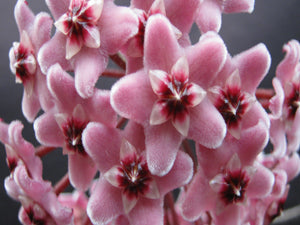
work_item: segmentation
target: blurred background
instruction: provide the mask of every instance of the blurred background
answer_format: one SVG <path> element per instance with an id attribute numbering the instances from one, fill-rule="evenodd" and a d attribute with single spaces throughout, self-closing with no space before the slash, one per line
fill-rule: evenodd
<path id="1" fill-rule="evenodd" d="M 261 85 L 264 87 L 271 87 L 271 80 L 275 73 L 276 65 L 281 61 L 284 56 L 282 49 L 283 44 L 292 39 L 296 39 L 300 40 L 300 0 L 256 0 L 254 13 L 250 14 L 237 14 L 223 15 L 223 22 L 220 34 L 226 44 L 230 54 L 234 55 L 251 47 L 261 42 L 265 43 L 270 52 L 272 59 L 272 64 L 268 75 Z M 23 85 L 15 83 L 15 77 L 11 72 L 9 67 L 8 53 L 13 41 L 19 41 L 19 36 L 13 13 L 16 0 L 2 0 L 2 5 L 0 8 L 0 26 L 1 30 L 0 39 L 0 67 L 0 116 L 7 124 L 14 120 L 20 120 L 24 123 L 23 137 L 37 146 L 38 144 L 34 137 L 32 125 L 26 122 L 21 111 L 21 102 L 23 91 Z M 20 205 L 8 197 L 4 189 L 4 178 L 10 174 L 5 161 L 5 153 L 4 146 L 0 144 L 0 213 L 0 225 L 15 225 L 19 224 L 17 216 Z M 52 181 L 53 184 L 67 172 L 67 164 L 66 157 L 61 155 L 61 150 L 56 150 L 43 158 L 44 166 L 44 179 Z M 288 208 L 300 204 L 300 176 L 291 183 L 290 192 L 285 207 Z M 47 10 L 44 0 L 27 0 L 30 6 L 35 13 Z M 193 43 L 198 41 L 200 34 L 196 26 L 193 26 L 191 33 L 191 39 Z M 101 87 L 109 89 L 114 80 L 101 79 Z M 299 217 L 289 222 L 289 225 L 300 225 L 300 214 Z M 128 5 L 128 0 L 117 0 L 116 3 L 120 5 Z"/>

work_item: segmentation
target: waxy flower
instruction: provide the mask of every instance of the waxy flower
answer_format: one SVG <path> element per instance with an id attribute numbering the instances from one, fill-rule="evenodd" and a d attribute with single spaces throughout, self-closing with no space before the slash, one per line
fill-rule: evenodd
<path id="1" fill-rule="evenodd" d="M 270 128 L 271 140 L 274 145 L 274 150 L 278 156 L 283 156 L 284 154 L 288 154 L 297 150 L 300 144 L 300 131 L 299 127 L 300 113 L 299 107 L 300 97 L 299 93 L 300 89 L 300 46 L 299 42 L 295 40 L 292 40 L 284 45 L 283 49 L 286 53 L 285 58 L 281 61 L 276 70 L 276 76 L 273 81 L 273 84 L 276 94 L 270 101 L 270 108 L 272 112 L 270 116 L 271 120 L 271 130 Z"/>
<path id="2" fill-rule="evenodd" d="M 12 47 L 9 52 L 10 66 L 11 71 L 16 75 L 16 82 L 24 84 L 24 90 L 22 102 L 22 110 L 24 115 L 29 122 L 32 122 L 40 109 L 47 110 L 53 105 L 49 91 L 47 90 L 45 77 L 42 73 L 36 58 L 38 52 L 42 45 L 50 39 L 50 34 L 52 23 L 52 21 L 49 15 L 45 13 L 40 13 L 35 16 L 28 6 L 27 2 L 24 0 L 19 0 L 15 7 L 15 16 L 20 35 L 20 42 L 14 42 Z"/>
<path id="3" fill-rule="evenodd" d="M 188 49 L 186 55 L 180 46 L 174 33 L 171 25 L 167 19 L 161 15 L 157 14 L 150 17 L 147 23 L 145 34 L 145 43 L 144 60 L 145 68 L 124 77 L 117 82 L 112 88 L 111 104 L 118 114 L 126 118 L 128 118 L 144 126 L 146 139 L 146 155 L 149 169 L 153 174 L 160 175 L 165 175 L 171 168 L 176 157 L 182 139 L 186 137 L 194 140 L 208 147 L 215 148 L 221 144 L 226 132 L 226 126 L 222 117 L 210 101 L 205 97 L 205 92 L 202 88 L 202 81 L 206 77 L 214 77 L 224 64 L 227 54 L 226 49 L 222 41 L 216 34 L 210 33 L 203 36 L 198 44 Z M 163 40 L 160 36 L 164 36 Z"/>
<path id="4" fill-rule="evenodd" d="M 42 162 L 39 157 L 35 156 L 35 149 L 33 145 L 25 140 L 22 136 L 23 124 L 19 121 L 14 121 L 9 124 L 5 124 L 4 122 L 0 122 L 0 138 L 1 142 L 5 145 L 6 154 L 6 158 L 7 164 L 12 175 L 15 169 L 19 165 L 23 165 L 26 169 L 29 176 L 36 179 L 40 179 L 42 175 Z"/>
<path id="5" fill-rule="evenodd" d="M 83 45 L 92 48 L 96 48 L 100 47 L 100 34 L 99 30 L 97 26 L 97 22 L 100 18 L 103 6 L 103 0 L 71 0 L 68 11 L 59 18 L 54 24 L 58 30 L 67 36 L 66 47 L 66 59 L 69 59 L 79 52 Z"/>
<path id="6" fill-rule="evenodd" d="M 135 72 L 143 67 L 144 43 L 145 35 L 145 31 L 148 19 L 153 15 L 160 14 L 167 17 L 170 21 L 173 27 L 173 31 L 178 39 L 179 43 L 184 46 L 190 45 L 190 42 L 188 34 L 194 21 L 194 13 L 197 8 L 198 0 L 177 0 L 175 5 L 173 0 L 134 0 L 130 2 L 130 6 L 138 16 L 139 20 L 138 29 L 138 33 L 134 37 L 130 38 L 124 47 L 122 51 L 126 58 L 126 72 L 127 74 Z"/>
<path id="7" fill-rule="evenodd" d="M 158 100 L 154 104 L 150 117 L 150 125 L 158 125 L 163 123 L 170 119 L 172 120 L 172 123 L 176 130 L 184 136 L 187 136 L 188 134 L 190 123 L 189 108 L 197 106 L 205 97 L 206 93 L 201 87 L 196 84 L 189 82 L 189 71 L 187 59 L 182 57 L 175 64 L 171 69 L 170 74 L 160 70 L 150 70 L 149 75 L 151 86 L 154 92 L 158 96 Z"/>
<path id="8" fill-rule="evenodd" d="M 268 132 L 263 121 L 254 126 L 247 129 L 241 133 L 240 139 L 236 139 L 229 135 L 225 138 L 222 145 L 216 149 L 208 149 L 198 144 L 196 150 L 199 167 L 193 179 L 186 192 L 180 200 L 179 204 L 183 217 L 188 220 L 194 221 L 200 217 L 205 211 L 210 211 L 215 219 L 222 213 L 225 216 L 228 211 L 233 211 L 240 210 L 236 203 L 241 203 L 250 198 L 264 197 L 271 193 L 274 182 L 274 176 L 272 172 L 261 164 L 255 160 L 257 156 L 267 144 Z M 253 169 L 248 168 L 254 168 L 255 172 L 253 175 Z M 236 221 L 233 217 L 232 221 Z M 261 188 L 257 189 L 258 185 Z"/>
<path id="9" fill-rule="evenodd" d="M 24 165 L 20 165 L 16 167 L 13 176 L 5 179 L 5 188 L 8 194 L 13 198 L 21 202 L 22 206 L 19 212 L 19 218 L 21 223 L 26 225 L 39 224 L 48 224 L 52 225 L 57 224 L 62 224 L 69 225 L 73 224 L 72 210 L 61 205 L 52 187 L 50 182 L 44 181 L 41 177 L 37 179 L 33 178 L 29 175 L 25 166 Z"/>
<path id="10" fill-rule="evenodd" d="M 221 26 L 222 18 L 221 19 L 222 13 L 235 13 L 246 12 L 250 13 L 252 12 L 254 8 L 254 4 L 255 0 L 203 0 L 199 0 L 199 5 L 198 9 L 196 13 L 195 20 L 200 29 L 202 33 L 204 33 L 208 31 L 214 31 L 218 32 L 220 30 Z"/>
<path id="11" fill-rule="evenodd" d="M 50 66 L 56 63 L 60 64 L 64 70 L 74 70 L 75 74 L 75 87 L 81 97 L 85 98 L 92 97 L 94 90 L 94 86 L 98 78 L 106 68 L 109 55 L 116 54 L 127 41 L 131 37 L 137 33 L 138 27 L 138 20 L 136 15 L 129 8 L 117 6 L 110 0 L 46 0 L 47 4 L 56 22 L 55 23 L 57 30 L 53 38 L 43 46 L 38 56 L 38 60 L 41 65 L 42 71 L 46 74 Z M 56 46 L 62 46 L 57 49 Z"/>
<path id="12" fill-rule="evenodd" d="M 109 128 L 97 123 L 89 123 L 83 134 L 83 143 L 88 153 L 94 160 L 100 172 L 100 178 L 92 192 L 88 205 L 88 214 L 92 222 L 98 224 L 106 224 L 121 215 L 127 217 L 131 225 L 146 224 L 152 224 L 163 225 L 163 201 L 164 195 L 170 191 L 187 183 L 190 179 L 192 175 L 192 161 L 188 155 L 180 151 L 177 155 L 174 165 L 169 173 L 162 177 L 155 176 L 148 170 L 148 166 L 143 149 L 136 148 L 125 139 L 121 131 L 114 128 Z M 137 133 L 126 134 L 126 138 L 132 139 L 142 137 Z"/>
<path id="13" fill-rule="evenodd" d="M 63 147 L 63 153 L 68 155 L 68 163 L 71 183 L 77 188 L 85 191 L 89 186 L 96 172 L 96 168 L 91 158 L 86 153 L 82 143 L 82 133 L 89 121 L 96 121 L 104 124 L 108 126 L 115 126 L 117 117 L 110 105 L 110 92 L 108 91 L 98 90 L 94 92 L 93 96 L 87 99 L 84 99 L 79 96 L 74 86 L 74 81 L 71 76 L 62 69 L 57 63 L 49 69 L 47 75 L 48 87 L 55 100 L 55 108 L 49 111 L 37 118 L 34 124 L 35 133 L 38 140 L 43 144 L 47 146 L 58 147 Z"/>
<path id="14" fill-rule="evenodd" d="M 220 86 L 216 86 L 210 89 L 212 96 L 212 100 L 224 119 L 228 130 L 232 136 L 236 138 L 240 138 L 241 126 L 241 121 L 243 117 L 249 110 L 255 101 L 255 97 L 246 92 L 241 91 L 241 84 L 240 77 L 237 70 L 226 80 L 224 90 Z"/>

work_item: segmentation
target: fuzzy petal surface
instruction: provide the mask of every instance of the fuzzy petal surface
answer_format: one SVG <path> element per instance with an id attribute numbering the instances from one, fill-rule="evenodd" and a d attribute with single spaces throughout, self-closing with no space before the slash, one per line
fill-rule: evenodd
<path id="1" fill-rule="evenodd" d="M 162 176 L 168 173 L 171 169 L 174 163 L 179 148 L 182 140 L 182 136 L 173 126 L 170 122 L 168 122 L 161 125 L 154 126 L 150 126 L 145 128 L 146 143 L 146 147 L 147 151 L 146 152 L 148 167 L 151 173 L 155 175 Z"/>

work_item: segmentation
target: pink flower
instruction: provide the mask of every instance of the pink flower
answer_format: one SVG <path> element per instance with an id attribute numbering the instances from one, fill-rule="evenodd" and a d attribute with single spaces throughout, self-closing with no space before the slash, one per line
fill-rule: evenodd
<path id="1" fill-rule="evenodd" d="M 198 144 L 196 151 L 197 155 L 199 168 L 196 173 L 184 196 L 179 203 L 183 217 L 191 221 L 198 219 L 205 211 L 209 211 L 214 218 L 222 218 L 217 216 L 221 213 L 225 216 L 230 210 L 241 210 L 235 205 L 252 198 L 267 196 L 272 190 L 274 182 L 274 174 L 256 160 L 257 156 L 267 144 L 268 133 L 263 122 L 259 122 L 256 126 L 249 128 L 241 134 L 239 141 L 230 135 L 226 137 L 222 145 L 216 149 L 208 149 Z M 253 167 L 256 172 L 253 174 Z M 232 221 L 236 221 L 233 217 Z"/>
<path id="2" fill-rule="evenodd" d="M 112 94 L 111 103 L 114 109 L 122 116 L 131 119 L 144 126 L 146 138 L 146 155 L 149 168 L 152 174 L 161 175 L 165 175 L 171 168 L 176 157 L 180 143 L 184 137 L 190 138 L 208 147 L 215 148 L 221 144 L 226 132 L 226 126 L 221 116 L 210 101 L 205 96 L 201 81 L 204 76 L 209 77 L 213 77 L 220 70 L 224 63 L 227 55 L 225 46 L 221 39 L 215 34 L 211 33 L 203 36 L 198 45 L 187 49 L 186 57 L 184 51 L 179 45 L 171 25 L 167 19 L 158 14 L 150 17 L 147 23 L 145 34 L 145 43 L 144 60 L 145 68 L 134 73 L 128 75 L 117 82 L 112 88 Z M 158 149 L 165 149 L 159 152 Z M 162 35 L 165 39 L 160 39 Z"/>
<path id="3" fill-rule="evenodd" d="M 76 191 L 72 192 L 74 193 L 61 193 L 58 197 L 59 202 L 64 206 L 73 209 L 74 225 L 80 225 L 87 224 L 87 223 L 89 220 L 86 211 L 88 200 L 88 199 L 84 192 Z"/>
<path id="4" fill-rule="evenodd" d="M 192 161 L 186 154 L 180 151 L 177 156 L 174 165 L 169 173 L 161 178 L 154 175 L 149 171 L 147 161 L 145 160 L 144 149 L 136 148 L 123 138 L 130 139 L 132 134 L 123 134 L 119 130 L 107 127 L 97 123 L 89 123 L 83 134 L 83 143 L 89 155 L 94 158 L 97 166 L 102 175 L 98 181 L 89 201 L 87 210 L 90 218 L 93 223 L 101 223 L 106 224 L 121 215 L 126 216 L 131 224 L 163 224 L 163 197 L 168 192 L 187 183 L 190 179 L 192 175 Z M 138 132 L 134 137 L 139 138 Z"/>
<path id="5" fill-rule="evenodd" d="M 131 7 L 138 16 L 139 20 L 138 29 L 138 33 L 134 37 L 130 38 L 124 47 L 125 48 L 121 51 L 125 54 L 127 63 L 126 64 L 126 72 L 127 74 L 135 72 L 143 67 L 144 43 L 145 35 L 145 31 L 148 19 L 153 15 L 160 14 L 167 17 L 170 21 L 172 25 L 173 31 L 178 39 L 180 44 L 185 46 L 190 44 L 190 42 L 188 34 L 190 30 L 194 20 L 193 19 L 194 13 L 197 7 L 198 0 L 177 0 L 176 3 L 174 1 L 151 0 L 132 0 L 131 3 Z"/>
<path id="6" fill-rule="evenodd" d="M 73 224 L 72 219 L 72 210 L 61 205 L 58 200 L 56 195 L 53 190 L 50 182 L 43 181 L 41 177 L 39 179 L 35 179 L 31 177 L 27 172 L 25 165 L 20 165 L 15 168 L 15 171 L 13 177 L 9 177 L 5 179 L 5 187 L 10 196 L 17 200 L 21 202 L 22 206 L 19 212 L 19 219 L 22 224 L 30 225 L 33 224 Z"/>
<path id="7" fill-rule="evenodd" d="M 222 13 L 233 13 L 246 12 L 250 13 L 253 11 L 254 7 L 254 0 L 220 0 L 222 1 L 216 0 L 199 0 L 199 5 L 198 9 L 196 13 L 195 20 L 200 29 L 202 33 L 204 33 L 208 31 L 214 31 L 218 32 L 219 31 L 221 27 L 221 23 L 222 19 L 221 20 Z"/>
<path id="8" fill-rule="evenodd" d="M 50 34 L 52 23 L 52 21 L 49 15 L 45 13 L 40 13 L 35 16 L 29 8 L 25 0 L 19 0 L 15 7 L 15 16 L 20 35 L 20 42 L 14 42 L 9 54 L 11 71 L 16 75 L 16 82 L 24 84 L 24 90 L 22 102 L 22 110 L 24 115 L 29 122 L 33 122 L 40 108 L 47 110 L 53 106 L 52 100 L 46 86 L 46 80 L 40 69 L 39 65 L 36 58 L 39 50 L 44 43 L 50 39 Z"/>
<path id="9" fill-rule="evenodd" d="M 281 61 L 276 70 L 276 76 L 273 81 L 273 84 L 276 94 L 270 101 L 270 108 L 272 112 L 270 116 L 271 120 L 271 127 L 270 132 L 271 136 L 271 140 L 274 145 L 274 153 L 279 157 L 298 150 L 300 143 L 300 128 L 299 130 L 300 111 L 298 110 L 300 98 L 299 92 L 300 90 L 300 82 L 299 78 L 300 72 L 300 46 L 299 42 L 295 40 L 292 40 L 284 45 L 283 49 L 286 53 L 285 58 Z"/>
<path id="10" fill-rule="evenodd" d="M 75 87 L 81 97 L 85 98 L 93 96 L 95 83 L 106 67 L 108 62 L 108 55 L 117 53 L 130 37 L 137 33 L 137 25 L 138 21 L 136 16 L 129 8 L 116 6 L 112 1 L 108 0 L 52 0 L 47 0 L 47 4 L 56 21 L 57 32 L 51 40 L 44 45 L 39 54 L 38 60 L 41 65 L 42 70 L 45 74 L 51 65 L 58 63 L 66 70 L 74 70 L 75 74 Z M 58 50 L 56 46 L 62 46 Z"/>
<path id="11" fill-rule="evenodd" d="M 102 123 L 109 126 L 116 126 L 116 114 L 112 109 L 109 102 L 110 96 L 110 91 L 97 90 L 89 99 L 84 99 L 79 96 L 74 86 L 74 81 L 71 76 L 67 73 L 57 64 L 51 67 L 48 71 L 47 77 L 48 87 L 55 100 L 55 106 L 56 107 L 37 118 L 34 124 L 35 133 L 38 140 L 43 144 L 47 146 L 63 147 L 63 153 L 68 155 L 70 178 L 71 183 L 77 188 L 82 190 L 86 190 L 90 184 L 96 172 L 96 168 L 94 165 L 93 161 L 86 153 L 82 143 L 82 133 L 88 122 L 95 121 Z"/>
<path id="12" fill-rule="evenodd" d="M 6 155 L 6 159 L 9 169 L 12 174 L 14 173 L 15 169 L 18 165 L 22 165 L 26 168 L 27 172 L 31 178 L 38 179 L 42 178 L 42 162 L 39 157 L 35 156 L 35 150 L 34 146 L 30 143 L 23 139 L 22 135 L 23 125 L 20 121 L 14 121 L 9 124 L 5 124 L 4 122 L 0 122 L 0 138 L 1 142 L 5 145 Z"/>

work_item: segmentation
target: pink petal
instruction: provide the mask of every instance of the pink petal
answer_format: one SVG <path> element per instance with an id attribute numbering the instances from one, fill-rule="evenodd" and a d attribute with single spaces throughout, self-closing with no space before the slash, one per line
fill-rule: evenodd
<path id="1" fill-rule="evenodd" d="M 106 67 L 108 62 L 107 56 L 103 54 L 98 50 L 89 48 L 84 48 L 74 57 L 75 73 L 75 86 L 78 93 L 82 98 L 87 98 L 92 96 L 94 92 L 94 87 L 99 77 L 102 73 Z"/>
<path id="2" fill-rule="evenodd" d="M 68 8 L 69 8 L 70 0 L 46 0 L 46 3 L 52 14 L 55 20 L 56 20 L 62 15 L 67 12 Z"/>
<path id="3" fill-rule="evenodd" d="M 264 77 L 267 73 L 269 69 L 271 61 L 270 55 L 265 45 L 263 44 L 258 44 L 250 49 L 241 53 L 233 58 L 235 64 L 237 65 L 243 87 L 242 88 L 244 91 L 254 95 L 256 89 Z"/>
<path id="4" fill-rule="evenodd" d="M 273 149 L 272 154 L 276 157 L 283 157 L 286 153 L 287 147 L 287 143 L 284 124 L 280 119 L 276 119 L 270 118 L 271 123 L 270 130 L 270 141 L 271 141 L 273 145 Z"/>
<path id="5" fill-rule="evenodd" d="M 283 83 L 285 83 L 288 81 L 290 81 L 295 74 L 296 73 L 297 65 L 299 64 L 300 56 L 300 45 L 298 41 L 296 40 L 292 40 L 285 44 L 283 48 L 283 49 L 286 54 L 284 58 L 277 67 L 276 71 L 276 75 L 279 80 Z"/>
<path id="6" fill-rule="evenodd" d="M 122 139 L 120 134 L 118 130 L 113 128 L 107 127 L 99 123 L 90 122 L 87 126 L 83 132 L 82 137 L 82 141 L 86 151 L 89 155 L 94 161 L 100 171 L 103 172 L 107 171 L 115 165 L 119 164 L 120 158 L 119 154 L 120 154 L 121 141 Z"/>
<path id="7" fill-rule="evenodd" d="M 123 133 L 124 138 L 130 142 L 136 149 L 144 150 L 145 148 L 145 141 L 144 128 L 140 125 L 131 120 L 129 120 Z M 1 133 L 1 129 L 0 131 Z M 1 135 L 0 137 L 1 139 Z"/>
<path id="8" fill-rule="evenodd" d="M 256 172 L 255 173 L 250 181 L 250 182 L 246 190 L 247 196 L 252 197 L 258 198 L 262 198 L 269 195 L 271 192 L 275 181 L 275 177 L 271 171 L 260 164 L 259 163 L 255 163 Z"/>
<path id="9" fill-rule="evenodd" d="M 179 58 L 180 56 L 180 48 L 170 23 L 166 18 L 159 14 L 151 16 L 148 20 L 145 32 L 144 53 L 145 58 L 144 61 L 146 67 L 150 69 L 160 69 L 164 71 L 169 71 Z M 160 47 L 164 45 L 164 48 Z M 163 39 L 160 37 L 164 37 Z"/>
<path id="10" fill-rule="evenodd" d="M 180 134 L 177 131 L 171 124 L 172 123 L 168 122 L 161 125 L 147 127 L 145 128 L 146 144 L 146 152 L 148 167 L 151 173 L 155 175 L 162 176 L 168 173 L 171 169 L 174 163 L 182 138 Z"/>
<path id="11" fill-rule="evenodd" d="M 74 107 L 74 102 L 78 102 L 79 98 L 74 86 L 74 81 L 72 77 L 61 68 L 61 66 L 57 63 L 49 68 L 47 75 L 47 85 L 50 91 L 54 98 L 60 102 L 63 106 L 65 110 L 70 111 L 72 111 Z M 72 101 L 69 100 L 72 99 Z"/>
<path id="12" fill-rule="evenodd" d="M 24 90 L 22 100 L 22 110 L 23 114 L 28 121 L 32 123 L 37 115 L 40 109 L 40 105 L 39 103 L 38 96 L 34 93 L 30 94 L 26 93 L 28 92 L 26 88 L 24 88 Z"/>
<path id="13" fill-rule="evenodd" d="M 76 154 L 69 154 L 68 157 L 68 168 L 70 179 L 71 184 L 77 189 L 82 190 L 87 190 L 91 184 L 92 180 L 94 177 L 97 171 L 95 166 L 92 160 L 89 156 L 84 156 L 74 153 Z"/>
<path id="14" fill-rule="evenodd" d="M 284 99 L 284 91 L 282 86 L 278 78 L 274 77 L 276 78 L 273 78 L 272 82 L 276 95 L 271 98 L 269 102 L 269 109 L 271 110 L 272 114 L 275 118 L 279 118 L 282 114 L 282 111 Z"/>
<path id="15" fill-rule="evenodd" d="M 64 141 L 64 137 L 62 132 L 59 127 L 54 117 L 54 114 L 50 112 L 47 113 L 42 115 L 35 120 L 34 125 L 35 134 L 38 141 L 43 144 L 47 146 L 59 147 L 63 146 Z"/>
<path id="16" fill-rule="evenodd" d="M 166 12 L 168 18 L 175 27 L 176 27 L 183 32 L 189 32 L 192 25 L 194 21 L 194 16 L 199 3 L 199 0 L 179 0 L 175 1 L 171 0 L 165 0 L 165 4 Z"/>
<path id="17" fill-rule="evenodd" d="M 216 201 L 216 195 L 211 188 L 208 183 L 208 181 L 201 170 L 198 170 L 193 179 L 193 180 L 189 186 L 188 190 L 185 194 L 184 199 L 182 199 L 180 203 L 180 207 L 182 214 L 184 218 L 190 221 L 193 221 L 197 219 L 201 216 L 201 213 L 212 208 L 214 205 Z"/>
<path id="18" fill-rule="evenodd" d="M 50 182 L 46 182 L 34 180 L 28 176 L 25 166 L 18 166 L 15 170 L 15 179 L 17 184 L 23 189 L 27 196 L 28 196 L 33 199 L 37 199 L 42 198 L 43 194 L 44 194 L 51 191 L 51 184 Z"/>
<path id="19" fill-rule="evenodd" d="M 32 27 L 33 26 L 35 17 L 33 13 L 29 7 L 25 0 L 18 0 L 18 1 L 15 7 L 14 12 L 15 17 L 17 25 L 18 25 L 19 32 L 21 35 L 23 31 L 25 31 L 29 33 L 31 33 Z"/>
<path id="20" fill-rule="evenodd" d="M 178 187 L 180 187 L 188 183 L 191 179 L 193 175 L 193 162 L 191 158 L 185 153 L 181 151 L 179 151 L 176 157 L 176 159 L 172 168 L 168 174 L 162 177 L 155 178 L 159 187 L 159 189 L 161 196 L 162 196 Z"/>
<path id="21" fill-rule="evenodd" d="M 204 99 L 199 105 L 195 107 L 190 109 L 190 129 L 188 135 L 188 137 L 205 146 L 209 148 L 216 148 L 221 145 L 226 133 L 226 125 L 223 118 L 217 110 L 208 99 Z"/>
<path id="22" fill-rule="evenodd" d="M 153 3 L 154 0 L 131 0 L 131 6 L 132 8 L 136 8 L 141 9 L 147 12 L 150 8 Z"/>
<path id="23" fill-rule="evenodd" d="M 129 220 L 131 225 L 141 225 L 139 224 L 148 225 L 159 224 L 163 224 L 163 203 L 160 199 L 158 200 L 152 200 L 144 198 L 141 198 L 136 205 L 129 214 Z"/>
<path id="24" fill-rule="evenodd" d="M 234 13 L 245 12 L 252 13 L 254 9 L 254 4 L 255 0 L 226 0 L 228 1 L 224 1 L 222 7 L 223 5 L 223 12 L 226 13 Z"/>
<path id="25" fill-rule="evenodd" d="M 69 61 L 65 59 L 66 50 L 65 48 L 66 44 L 66 40 L 65 35 L 64 35 L 60 32 L 56 32 L 56 34 L 47 42 L 42 46 L 38 54 L 38 61 L 40 65 L 41 69 L 44 74 L 46 74 L 49 67 L 57 63 L 59 63 L 64 70 L 71 70 L 71 65 Z M 61 46 L 58 49 L 57 46 Z"/>
<path id="26" fill-rule="evenodd" d="M 114 187 L 104 179 L 100 178 L 89 200 L 87 208 L 87 213 L 93 224 L 106 224 L 124 212 L 122 203 L 121 198 L 121 191 L 117 188 Z"/>
<path id="27" fill-rule="evenodd" d="M 89 98 L 89 101 L 86 101 L 82 104 L 87 103 L 85 107 L 91 120 L 99 122 L 105 124 L 105 125 L 115 127 L 117 124 L 117 116 L 116 112 L 112 109 L 110 102 L 110 91 L 102 90 L 96 90 L 91 98 Z M 101 111 L 99 114 L 99 109 L 101 109 Z"/>
<path id="28" fill-rule="evenodd" d="M 42 45 L 49 40 L 50 40 L 51 30 L 53 22 L 51 18 L 47 13 L 42 12 L 38 14 L 35 19 L 33 29 L 32 42 L 33 42 L 36 49 L 37 50 L 39 50 Z"/>
<path id="29" fill-rule="evenodd" d="M 201 36 L 200 41 L 195 45 L 187 48 L 186 53 L 190 68 L 190 81 L 195 83 L 199 85 L 204 88 L 208 88 L 214 79 L 225 63 L 227 55 L 227 50 L 225 45 L 220 37 L 216 34 L 212 32 L 209 32 Z"/>
<path id="30" fill-rule="evenodd" d="M 142 70 L 124 77 L 114 84 L 111 90 L 111 102 L 112 106 L 117 113 L 123 117 L 132 119 L 136 122 L 143 124 L 147 124 L 150 118 L 150 114 L 154 103 L 156 99 L 156 97 L 152 89 L 146 73 Z"/>
<path id="31" fill-rule="evenodd" d="M 132 10 L 127 7 L 122 7 L 116 6 L 110 1 L 105 1 L 104 7 L 102 13 L 100 20 L 100 27 L 101 43 L 102 47 L 110 54 L 114 54 L 132 37 L 138 32 L 138 18 Z M 114 18 L 113 20 L 110 18 Z"/>
<path id="32" fill-rule="evenodd" d="M 195 20 L 200 29 L 202 33 L 205 33 L 209 31 L 214 31 L 218 32 L 220 30 L 221 24 L 221 17 L 222 13 L 221 8 L 218 2 L 219 1 L 204 0 L 200 5 L 197 11 Z"/>

